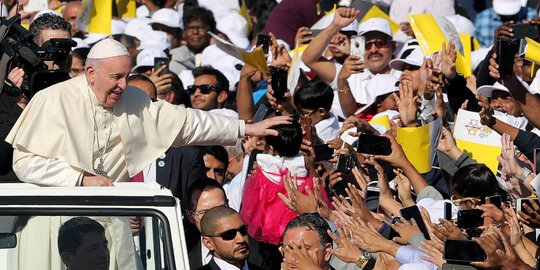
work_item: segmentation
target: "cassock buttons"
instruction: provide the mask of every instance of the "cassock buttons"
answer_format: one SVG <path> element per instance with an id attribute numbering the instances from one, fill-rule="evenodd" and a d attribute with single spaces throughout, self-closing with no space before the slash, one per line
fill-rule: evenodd
<path id="1" fill-rule="evenodd" d="M 164 167 L 165 163 L 164 161 L 159 161 L 158 164 L 159 167 Z"/>
<path id="2" fill-rule="evenodd" d="M 166 154 L 165 153 L 161 154 L 158 158 L 160 159 L 164 159 L 166 156 Z"/>

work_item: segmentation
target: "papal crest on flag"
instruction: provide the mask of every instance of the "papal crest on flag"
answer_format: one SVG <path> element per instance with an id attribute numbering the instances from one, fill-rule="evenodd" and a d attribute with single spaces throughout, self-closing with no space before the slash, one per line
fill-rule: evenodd
<path id="1" fill-rule="evenodd" d="M 454 138 L 459 149 L 466 153 L 478 162 L 486 164 L 495 174 L 497 171 L 499 162 L 498 162 L 497 157 L 501 151 L 501 136 L 496 132 L 488 127 L 481 124 L 479 113 L 459 109 L 455 122 L 454 133 Z"/>
<path id="2" fill-rule="evenodd" d="M 442 127 L 442 122 L 441 118 L 437 118 L 437 119 L 425 125 L 418 127 L 402 127 L 397 129 L 397 141 L 402 147 L 408 159 L 420 173 L 426 173 L 430 171 L 435 158 L 439 135 Z"/>

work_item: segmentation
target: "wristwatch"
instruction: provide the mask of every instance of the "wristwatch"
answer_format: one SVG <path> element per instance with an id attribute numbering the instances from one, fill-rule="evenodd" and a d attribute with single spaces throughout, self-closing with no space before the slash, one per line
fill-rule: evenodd
<path id="1" fill-rule="evenodd" d="M 522 183 L 524 183 L 527 178 L 531 173 L 531 171 L 526 168 L 524 168 L 524 169 L 520 175 L 519 174 L 518 180 Z"/>
<path id="2" fill-rule="evenodd" d="M 367 252 L 368 251 L 361 250 L 361 254 L 357 261 L 356 262 L 357 267 L 361 269 L 362 269 L 363 265 L 372 258 L 372 257 L 371 253 Z"/>

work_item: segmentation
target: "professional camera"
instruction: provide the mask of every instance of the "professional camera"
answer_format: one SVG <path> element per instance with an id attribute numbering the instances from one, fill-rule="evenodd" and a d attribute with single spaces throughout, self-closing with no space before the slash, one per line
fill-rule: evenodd
<path id="1" fill-rule="evenodd" d="M 72 47 L 76 45 L 76 42 L 70 39 L 52 39 L 44 43 L 42 47 L 38 47 L 33 41 L 33 36 L 30 32 L 20 25 L 20 14 L 16 14 L 15 16 L 9 19 L 1 21 L 0 26 L 0 76 L 4 76 L 4 80 L 0 80 L 0 90 L 10 96 L 17 96 L 23 93 L 30 98 L 38 91 L 56 83 L 66 80 L 70 78 L 68 73 L 64 71 L 54 70 L 49 70 L 43 61 L 61 61 L 67 59 Z M 6 78 L 9 73 L 15 67 L 23 68 L 25 74 L 24 81 L 20 88 Z"/>

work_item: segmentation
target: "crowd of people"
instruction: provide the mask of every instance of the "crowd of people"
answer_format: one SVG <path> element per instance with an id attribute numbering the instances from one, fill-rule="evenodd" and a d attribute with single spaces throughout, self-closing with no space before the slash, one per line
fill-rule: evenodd
<path id="1" fill-rule="evenodd" d="M 540 18 L 537 7 L 520 0 L 474 1 L 475 18 L 454 0 L 395 0 L 361 1 L 284 0 L 156 1 L 137 1 L 136 18 L 123 18 L 114 6 L 109 34 L 86 32 L 81 24 L 81 1 L 49 1 L 49 10 L 26 12 L 26 3 L 3 3 L 9 17 L 19 13 L 23 23 L 28 24 L 36 46 L 43 47 L 51 39 L 74 39 L 77 44 L 67 58 L 43 61 L 48 69 L 66 72 L 72 78 L 30 95 L 25 89 L 32 74 L 22 66 L 12 66 L 6 71 L 0 102 L 0 130 L 5 141 L 0 144 L 0 182 L 25 182 L 45 186 L 114 186 L 116 182 L 159 183 L 181 200 L 190 269 L 299 269 L 303 270 L 352 269 L 537 269 L 539 252 L 540 204 L 536 197 L 540 187 L 537 159 L 540 142 L 540 83 L 536 72 L 538 63 L 526 53 L 517 51 L 503 57 L 502 44 L 519 43 L 524 30 L 530 39 L 539 39 Z M 426 54 L 418 30 L 409 20 L 411 14 L 432 14 L 452 23 L 456 32 L 471 36 L 470 76 L 457 67 L 460 44 L 448 39 L 435 53 Z M 477 114 L 481 124 L 501 136 L 497 168 L 476 161 L 491 153 L 470 153 L 454 139 L 453 133 L 459 110 Z M 400 131 L 429 126 L 433 152 L 427 173 L 403 146 Z M 72 234 L 77 226 L 88 227 L 87 233 L 99 236 L 101 266 L 110 264 L 103 229 L 90 219 L 78 218 L 66 223 L 61 230 Z M 57 242 L 62 260 L 70 270 L 87 263 L 77 247 L 82 243 L 65 245 L 68 238 Z M 266 48 L 267 67 L 261 67 L 244 55 Z M 374 4 L 389 15 L 363 17 Z M 246 52 L 242 57 L 224 48 L 222 40 Z M 285 82 L 277 74 L 284 70 L 295 82 Z M 132 227 L 145 226 L 132 217 Z M 413 140 L 413 149 L 427 149 Z M 374 120 L 388 118 L 385 126 Z"/>

